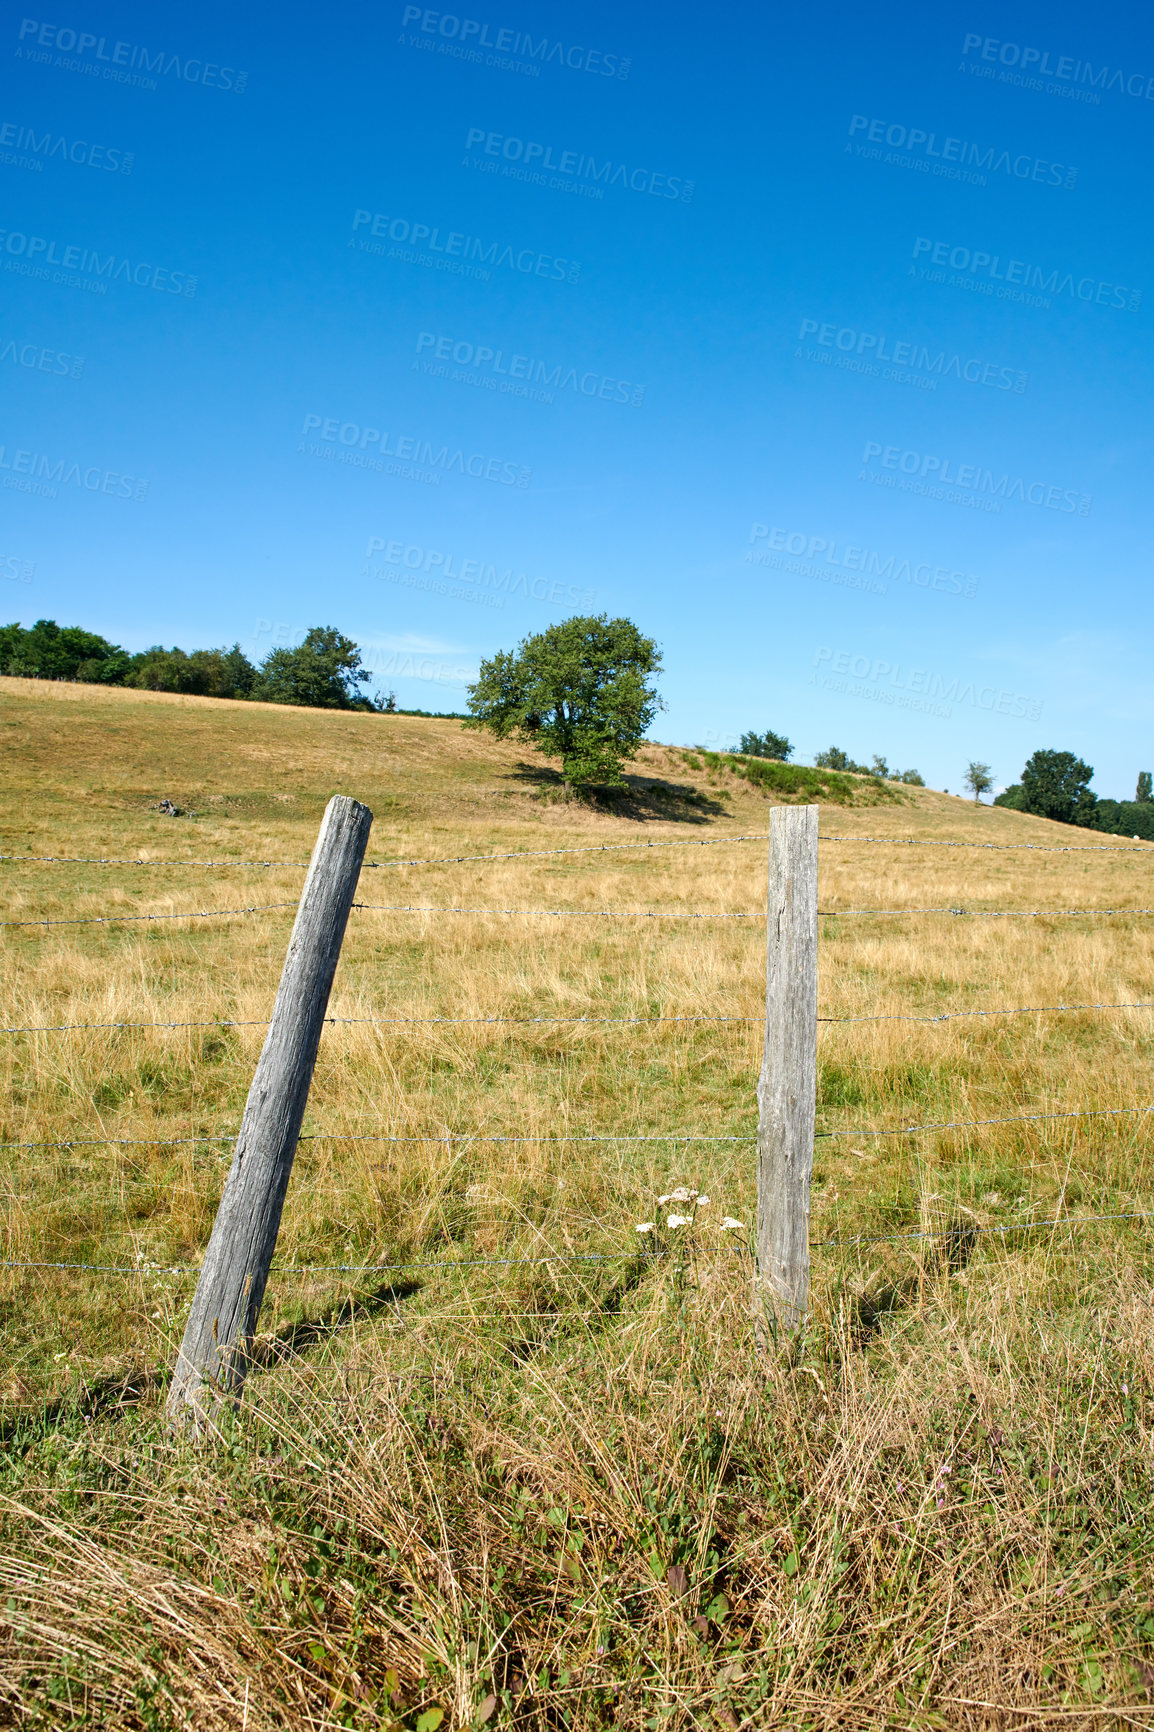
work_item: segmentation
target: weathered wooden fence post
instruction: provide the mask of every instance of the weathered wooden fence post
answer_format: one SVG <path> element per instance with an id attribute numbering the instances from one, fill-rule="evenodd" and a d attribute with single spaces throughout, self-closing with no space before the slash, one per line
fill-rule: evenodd
<path id="1" fill-rule="evenodd" d="M 800 1329 L 807 1314 L 809 1278 L 809 1206 L 816 1105 L 818 806 L 772 808 L 770 823 L 765 1044 L 759 1083 L 757 1273 L 759 1303 L 788 1334 Z"/>
<path id="2" fill-rule="evenodd" d="M 269 1029 L 252 1081 L 232 1161 L 201 1270 L 168 1397 L 168 1417 L 177 1424 L 210 1422 L 224 1402 L 239 1397 L 277 1238 L 283 1205 L 307 1100 L 332 982 L 372 823 L 369 808 L 346 796 L 335 796 L 326 807 L 299 904 Z"/>

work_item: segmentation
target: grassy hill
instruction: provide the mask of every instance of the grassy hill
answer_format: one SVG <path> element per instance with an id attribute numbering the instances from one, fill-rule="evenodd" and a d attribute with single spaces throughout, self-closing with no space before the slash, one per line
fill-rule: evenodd
<path id="1" fill-rule="evenodd" d="M 385 1727 L 1020 1726 L 1059 1712 L 1072 1724 L 1145 1723 L 1154 1658 L 1148 1117 L 1114 1110 L 1154 1101 L 1151 922 L 1144 914 L 982 919 L 981 910 L 1140 909 L 1150 904 L 1148 851 L 937 793 L 785 766 L 761 768 L 656 744 L 645 748 L 624 795 L 598 808 L 570 801 L 548 764 L 443 720 L 310 711 L 0 679 L 0 875 L 4 921 L 94 923 L 3 926 L 0 1155 L 3 1200 L 0 1701 L 12 1722 L 159 1728 Z M 221 1440 L 199 1450 L 168 1436 L 161 1401 L 272 1000 L 315 828 L 332 792 L 352 793 L 375 811 L 372 839 L 322 1045 L 244 1406 Z M 746 1232 L 720 1231 L 723 1215 L 751 1224 L 765 929 L 760 919 L 608 919 L 605 910 L 758 915 L 766 902 L 762 840 L 771 801 L 819 800 L 822 908 L 962 913 L 850 913 L 822 918 L 820 1011 L 823 1022 L 813 1206 L 814 1322 L 795 1355 L 755 1351 Z M 707 1195 L 690 1229 L 636 1235 L 679 1185 Z"/>

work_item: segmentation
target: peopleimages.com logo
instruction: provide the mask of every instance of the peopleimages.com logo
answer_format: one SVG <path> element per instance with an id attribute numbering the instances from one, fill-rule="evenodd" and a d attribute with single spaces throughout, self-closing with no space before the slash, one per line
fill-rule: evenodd
<path id="1" fill-rule="evenodd" d="M 696 183 L 638 166 L 632 167 L 609 158 L 598 159 L 582 152 L 473 127 L 467 131 L 465 166 L 472 166 L 467 152 L 478 146 L 478 163 L 487 158 L 503 160 L 508 165 L 522 165 L 524 170 L 573 177 L 574 184 L 589 183 L 591 189 L 616 186 L 641 194 L 682 202 L 692 202 Z"/>
<path id="2" fill-rule="evenodd" d="M 962 53 L 964 62 L 971 56 L 976 56 L 976 63 L 984 62 L 1007 68 L 1019 68 L 1033 80 L 1048 77 L 1068 82 L 1073 86 L 1087 86 L 1096 91 L 1112 91 L 1148 101 L 1154 100 L 1154 76 L 1145 73 L 1127 72 L 1103 62 L 1096 70 L 1092 63 L 1075 57 L 1055 55 L 1055 65 L 1050 65 L 1051 51 L 968 32 L 964 39 Z"/>
<path id="3" fill-rule="evenodd" d="M 36 570 L 35 562 L 24 559 L 18 556 L 0 553 L 0 576 L 7 580 L 27 584 L 32 583 Z"/>
<path id="4" fill-rule="evenodd" d="M 1036 720 L 1041 716 L 1042 700 L 1029 696 L 920 668 L 909 668 L 881 659 L 821 646 L 814 651 L 810 683 L 875 702 L 947 718 L 952 715 L 952 704 L 962 704 L 1003 716 Z"/>
<path id="5" fill-rule="evenodd" d="M 383 555 L 383 564 L 375 569 L 366 564 L 360 574 L 473 603 L 502 608 L 506 600 L 521 597 L 560 606 L 573 605 L 590 609 L 597 603 L 596 591 L 515 572 L 509 566 L 502 571 L 494 561 L 461 557 L 455 552 L 427 548 L 395 539 L 372 536 L 368 541 L 365 558 Z M 468 590 L 451 589 L 449 584 L 470 585 Z"/>
<path id="6" fill-rule="evenodd" d="M 490 282 L 492 269 L 508 269 L 516 274 L 576 284 L 582 271 L 580 263 L 528 248 L 495 241 L 488 242 L 460 231 L 446 230 L 443 239 L 441 227 L 359 208 L 353 213 L 353 235 L 348 244 L 364 251 Z M 367 225 L 373 240 L 357 233 Z"/>
<path id="7" fill-rule="evenodd" d="M 555 65 L 579 72 L 625 81 L 628 77 L 632 60 L 620 56 L 542 36 L 535 39 L 527 32 L 427 9 L 417 5 L 405 5 L 402 17 L 402 30 L 413 24 L 421 34 L 434 40 L 410 44 L 473 61 L 539 76 L 541 65 Z"/>
<path id="8" fill-rule="evenodd" d="M 939 138 L 938 133 L 859 115 L 852 115 L 848 133 L 854 143 L 845 145 L 845 152 L 986 186 L 985 175 L 1002 173 L 1011 178 L 1072 190 L 1077 185 L 1078 169 L 1030 155 L 946 135 Z M 879 147 L 884 144 L 892 154 L 883 157 Z M 857 137 L 864 133 L 865 143 Z M 894 152 L 905 152 L 900 158 Z"/>
<path id="9" fill-rule="evenodd" d="M 74 486 L 80 490 L 143 502 L 147 495 L 149 483 L 133 476 L 63 459 L 54 460 L 49 456 L 29 450 L 0 445 L 0 466 L 4 488 L 52 499 L 58 497 L 58 486 Z"/>
<path id="10" fill-rule="evenodd" d="M 845 541 L 840 546 L 836 537 L 814 535 L 754 522 L 748 538 L 753 551 L 746 553 L 746 562 L 766 565 L 798 575 L 818 577 L 821 581 L 841 582 L 847 587 L 870 589 L 877 593 L 888 593 L 887 584 L 894 582 L 971 598 L 977 593 L 978 578 L 961 571 L 874 550 Z M 777 555 L 785 553 L 801 564 L 785 564 Z M 817 569 L 821 566 L 834 568 L 836 576 Z M 765 551 L 756 546 L 759 542 L 765 542 Z"/>
<path id="11" fill-rule="evenodd" d="M 4 268 L 22 274 L 55 281 L 50 265 L 65 273 L 78 273 L 81 279 L 96 286 L 97 292 L 105 293 L 109 282 L 123 282 L 130 285 L 195 298 L 198 280 L 196 276 L 109 253 L 103 255 L 90 248 L 60 243 L 61 251 L 58 257 L 56 240 L 0 229 L 0 247 L 6 255 Z"/>
<path id="12" fill-rule="evenodd" d="M 1003 501 L 1017 500 L 1026 505 L 1087 517 L 1092 509 L 1092 496 L 1072 489 L 1003 472 L 1000 476 L 980 463 L 957 464 L 951 457 L 919 452 L 871 441 L 864 446 L 862 461 L 867 467 L 859 478 L 934 497 L 943 497 L 942 489 L 955 489 L 968 496 L 965 502 L 982 503 L 984 509 L 999 512 Z M 877 460 L 878 472 L 868 468 Z"/>
<path id="13" fill-rule="evenodd" d="M 0 338 L 0 364 L 8 360 L 14 365 L 59 376 L 80 378 L 85 365 L 85 358 L 54 350 L 37 343 L 25 342 L 9 338 Z"/>
<path id="14" fill-rule="evenodd" d="M 77 138 L 69 139 L 63 135 L 45 131 L 38 133 L 35 127 L 16 122 L 0 122 L 0 145 L 28 155 L 28 165 L 40 169 L 43 161 L 59 160 L 104 171 L 128 175 L 133 172 L 135 154 L 122 149 Z"/>
<path id="15" fill-rule="evenodd" d="M 914 261 L 922 259 L 937 269 L 972 276 L 982 284 L 985 293 L 1005 298 L 1027 299 L 1028 295 L 1007 293 L 1015 288 L 1047 296 L 1068 295 L 1072 300 L 1129 311 L 1138 311 L 1142 300 L 1142 291 L 1058 268 L 1048 268 L 1010 257 L 1003 260 L 1000 254 L 925 237 L 916 237 L 912 254 Z"/>
<path id="16" fill-rule="evenodd" d="M 242 93 L 247 85 L 247 72 L 200 59 L 182 58 L 176 54 L 117 39 L 108 52 L 109 37 L 24 18 L 18 27 L 18 42 L 28 46 L 17 49 L 17 56 L 38 64 L 55 64 L 69 70 L 77 70 L 117 82 L 143 85 L 154 90 L 158 87 L 154 79 L 133 74 L 155 74 L 206 87 Z M 49 49 L 58 52 L 54 63 Z M 60 56 L 74 56 L 71 63 Z"/>
<path id="17" fill-rule="evenodd" d="M 572 390 L 574 394 L 620 404 L 641 406 L 646 387 L 592 372 L 583 372 L 559 362 L 551 367 L 547 362 L 491 346 L 421 331 L 416 346 L 418 358 L 429 351 L 428 360 L 415 362 L 425 373 L 482 386 L 508 394 L 529 397 L 551 403 L 554 391 Z"/>
<path id="18" fill-rule="evenodd" d="M 913 340 L 892 340 L 887 334 L 871 332 L 806 318 L 801 321 L 798 338 L 802 342 L 812 336 L 818 345 L 839 352 L 838 359 L 851 356 L 859 365 L 853 369 L 903 382 L 922 383 L 929 388 L 936 388 L 937 380 L 952 377 L 959 381 L 1022 394 L 1027 388 L 1028 374 L 1017 369 L 942 349 Z M 883 374 L 882 363 L 890 363 L 888 370 Z"/>
<path id="19" fill-rule="evenodd" d="M 432 478 L 439 484 L 441 473 L 458 472 L 463 475 L 501 485 L 528 488 L 533 473 L 530 467 L 477 453 L 472 454 L 416 436 L 394 436 L 386 430 L 309 413 L 305 417 L 300 437 L 316 432 L 325 445 L 298 446 L 299 453 L 324 457 L 363 469 L 392 473 L 398 471 L 384 459 L 394 459 L 396 465 L 412 465 L 420 473 L 406 478 Z"/>

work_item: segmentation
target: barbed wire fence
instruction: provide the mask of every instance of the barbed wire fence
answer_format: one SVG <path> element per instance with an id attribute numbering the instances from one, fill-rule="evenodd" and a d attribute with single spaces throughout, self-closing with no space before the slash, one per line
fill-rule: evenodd
<path id="1" fill-rule="evenodd" d="M 523 1146 L 541 1144 L 660 1144 L 670 1147 L 756 1143 L 757 1133 L 653 1132 L 494 1134 L 446 1129 L 401 1135 L 315 1131 L 300 1136 L 300 1142 Z M 450 1274 L 465 1269 L 659 1263 L 664 1253 L 637 1247 L 604 1252 L 549 1251 L 538 1256 L 417 1258 L 384 1262 L 273 1265 L 270 1273 L 280 1278 L 334 1276 L 358 1279 L 423 1270 Z M 586 1015 L 323 1017 L 326 1026 L 426 1029 L 446 1026 L 521 1029 L 687 1025 L 760 1025 L 761 1017 L 729 1015 Z M 766 920 L 765 910 L 469 907 L 454 905 L 352 903 L 358 913 L 481 916 L 528 919 L 703 920 Z M 889 1127 L 840 1128 L 816 1131 L 816 1140 L 908 1138 L 1005 1125 L 1118 1117 L 1154 1113 L 1151 1103 L 1003 1115 L 986 1119 L 954 1119 Z M 549 857 L 766 842 L 767 832 L 730 836 L 363 862 L 362 871 L 533 860 Z M 822 920 L 939 915 L 980 919 L 1080 919 L 1148 916 L 1154 909 L 1144 906 L 1031 909 L 929 905 L 924 907 L 818 908 Z M 824 1025 L 876 1023 L 943 1024 L 964 1019 L 1154 1010 L 1154 999 L 956 1009 L 927 1014 L 889 1013 L 818 1017 Z M 114 911 L 99 915 L 0 921 L 1 927 L 27 929 L 136 922 L 249 918 L 297 908 L 293 900 L 221 909 Z M 828 834 L 819 837 L 821 844 L 969 849 L 993 852 L 1148 855 L 1146 846 L 1009 844 L 919 838 Z M 0 870 L 27 865 L 100 867 L 298 870 L 308 861 L 193 860 L 0 854 Z M 83 1022 L 2 1027 L 0 1035 L 11 1037 L 136 1029 L 267 1028 L 268 1020 L 225 1018 L 201 1020 Z M 995 1224 L 966 1222 L 965 1232 L 972 1238 L 1055 1233 L 1102 1224 L 1148 1220 L 1154 1211 L 1129 1209 Z M 182 1146 L 233 1142 L 233 1130 L 182 1137 L 70 1137 L 0 1142 L 0 1151 Z M 201 1265 L 56 1261 L 33 1258 L 0 1262 L 5 1271 L 111 1276 L 198 1275 Z M 811 1241 L 815 1252 L 934 1240 L 935 1233 L 924 1230 L 836 1236 Z M 746 1243 L 714 1248 L 703 1254 L 752 1257 L 754 1245 Z"/>

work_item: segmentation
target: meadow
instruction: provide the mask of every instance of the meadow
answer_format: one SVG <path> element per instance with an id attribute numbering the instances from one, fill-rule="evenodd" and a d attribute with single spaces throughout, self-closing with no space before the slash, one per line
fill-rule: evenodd
<path id="1" fill-rule="evenodd" d="M 1094 913 L 983 919 L 981 911 L 1151 908 L 1151 848 L 871 778 L 761 769 L 693 750 L 647 745 L 620 800 L 593 808 L 570 800 L 549 765 L 445 720 L 316 711 L 0 679 L 0 913 L 1 927 L 0 1724 L 142 1728 L 783 1728 L 1149 1726 L 1154 1718 L 1151 1125 L 1154 1096 L 1154 915 Z M 376 818 L 336 981 L 244 1403 L 221 1437 L 199 1447 L 167 1431 L 163 1395 L 277 983 L 304 870 L 326 799 L 336 791 L 364 800 Z M 799 1346 L 758 1352 L 750 1303 L 757 1079 L 764 1003 L 765 840 L 771 802 L 794 798 L 821 805 L 819 1108 L 813 1196 L 813 1319 Z M 681 1187 L 709 1198 L 674 1232 L 656 1201 Z M 604 918 L 613 909 L 680 918 Z"/>

